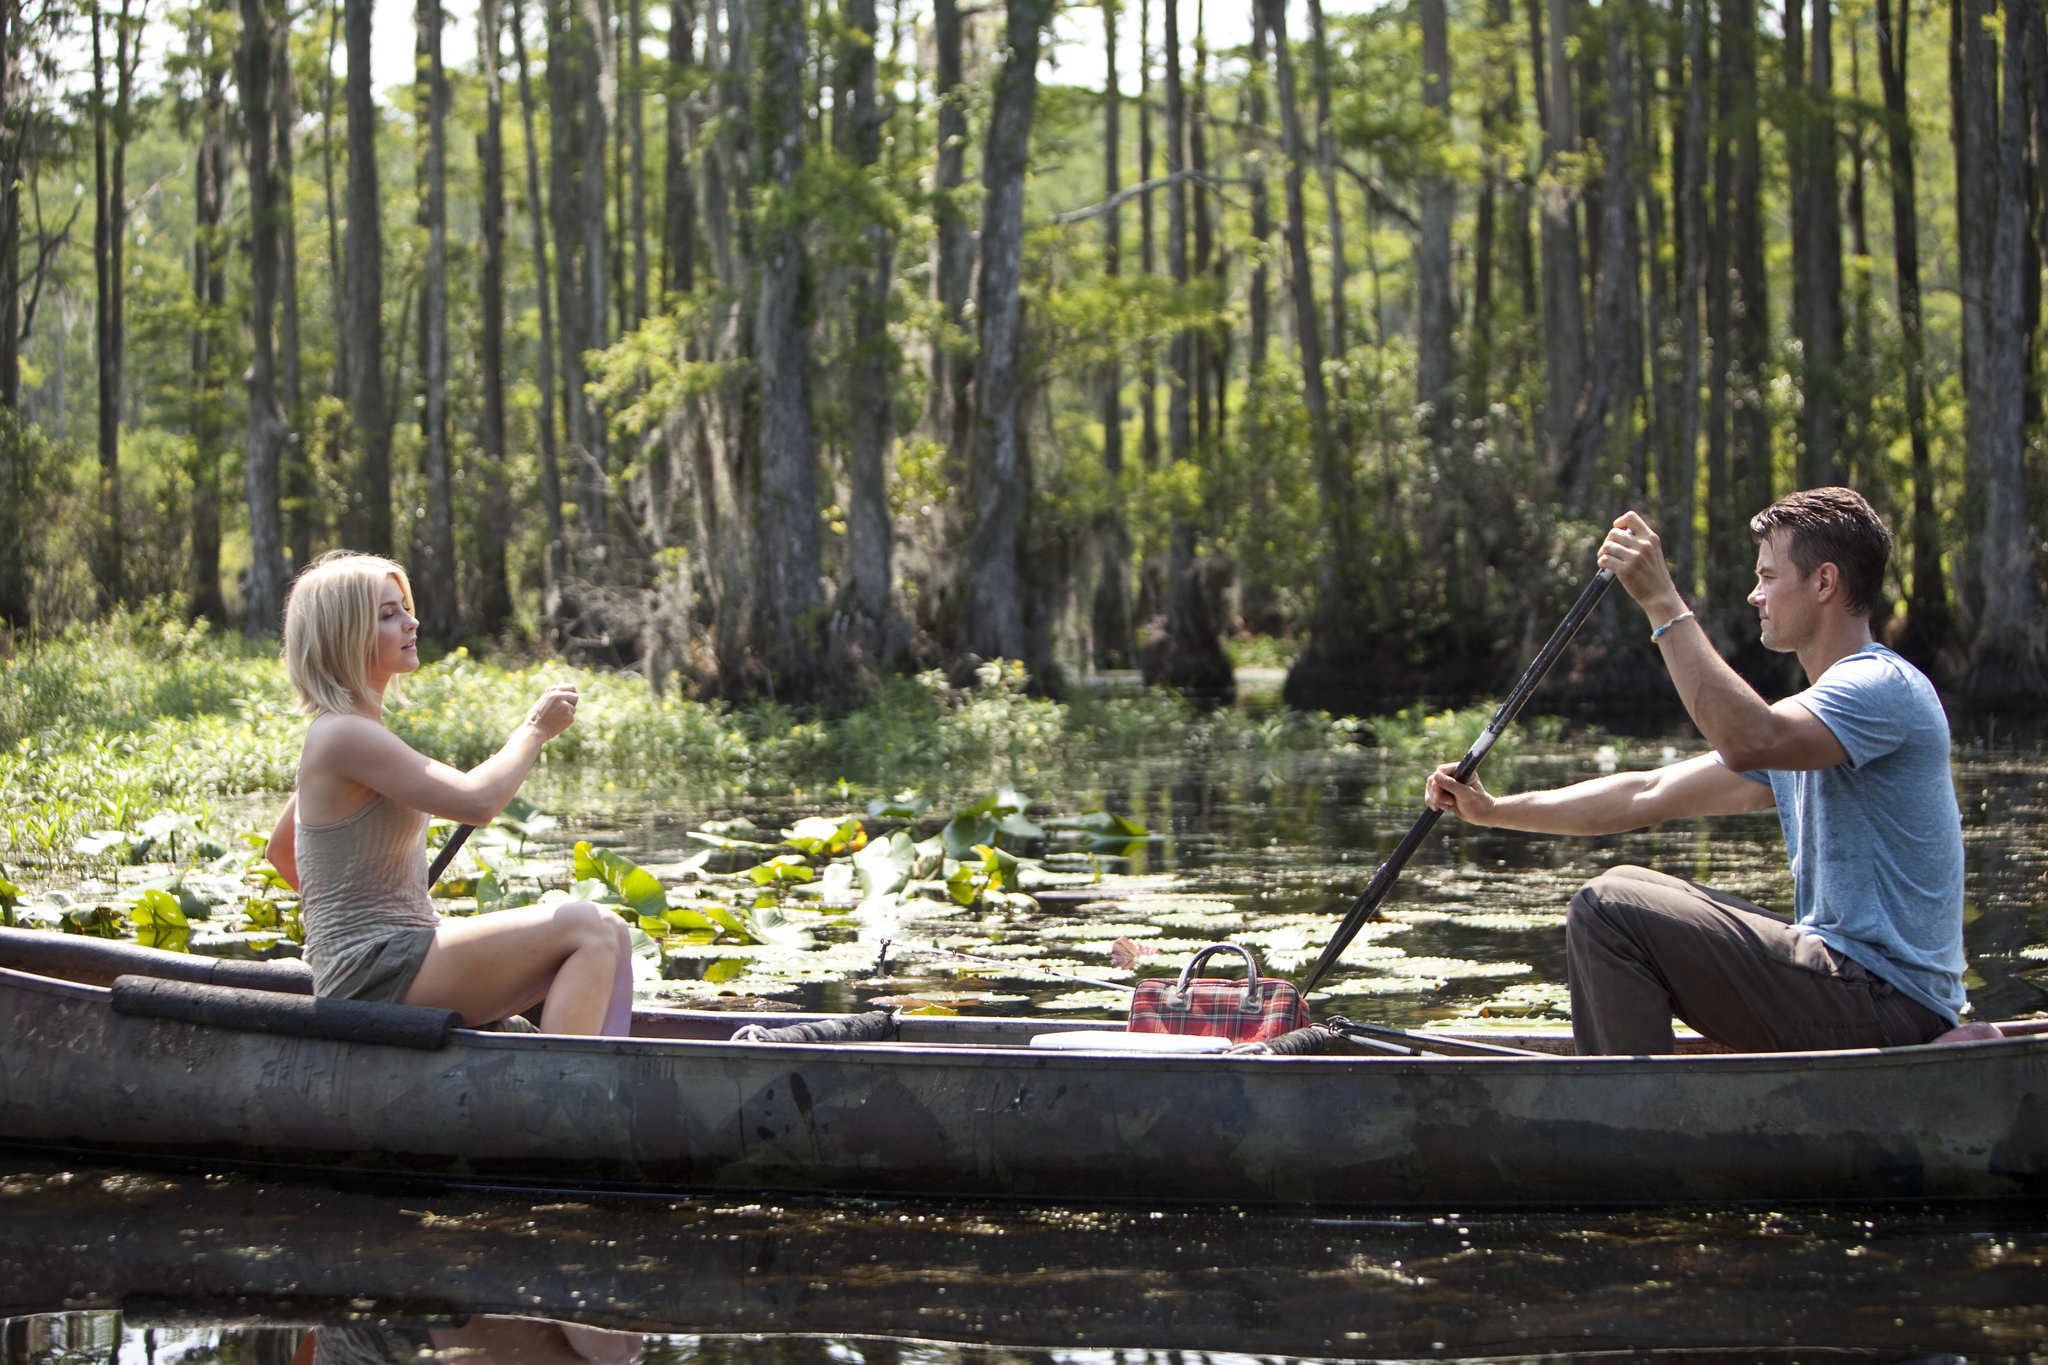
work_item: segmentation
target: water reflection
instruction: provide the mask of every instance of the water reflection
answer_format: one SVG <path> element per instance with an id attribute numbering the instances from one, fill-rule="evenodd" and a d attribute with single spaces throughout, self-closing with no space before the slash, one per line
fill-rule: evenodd
<path id="1" fill-rule="evenodd" d="M 406 1365 L 430 1356 L 453 1365 L 627 1365 L 631 1361 L 943 1361 L 988 1365 L 1016 1358 L 1098 1365 L 1174 1350 L 1301 1358 L 1521 1358 L 1562 1354 L 1705 1353 L 1713 1359 L 1907 1359 L 1933 1352 L 2014 1360 L 2048 1349 L 2048 1228 L 2035 1207 L 1782 1211 L 1742 1210 L 1316 1219 L 1218 1209 L 1066 1209 L 818 1201 L 783 1205 L 657 1200 L 600 1202 L 527 1193 L 347 1190 L 265 1180 L 29 1167 L 0 1178 L 0 1316 L 7 1316 L 5 1365 Z M 322 1329 L 309 1356 L 304 1328 Z"/>

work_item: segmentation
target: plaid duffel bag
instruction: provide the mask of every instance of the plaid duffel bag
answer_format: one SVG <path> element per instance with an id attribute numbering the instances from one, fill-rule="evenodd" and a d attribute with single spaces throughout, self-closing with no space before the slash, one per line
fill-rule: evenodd
<path id="1" fill-rule="evenodd" d="M 1151 978 L 1138 983 L 1127 1030 L 1134 1033 L 1165 1033 L 1229 1038 L 1237 1042 L 1265 1041 L 1309 1024 L 1309 1010 L 1292 981 L 1260 976 L 1257 961 L 1249 950 L 1235 943 L 1218 943 L 1201 949 L 1178 978 Z M 1196 977 L 1197 972 L 1212 955 L 1229 951 L 1243 956 L 1248 974 L 1244 980 Z"/>

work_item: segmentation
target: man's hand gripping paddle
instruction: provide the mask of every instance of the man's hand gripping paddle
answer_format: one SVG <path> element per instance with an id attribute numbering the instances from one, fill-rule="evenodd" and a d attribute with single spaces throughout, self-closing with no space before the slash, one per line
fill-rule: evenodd
<path id="1" fill-rule="evenodd" d="M 1600 569 L 1464 757 L 1453 774 L 1460 783 L 1467 780 L 1511 723 L 1615 580 L 1612 570 Z M 1441 811 L 1428 808 L 1399 844 L 1390 858 L 1381 865 L 1340 925 L 1300 989 L 1305 997 L 1332 967 L 1366 921 L 1378 918 L 1377 910 L 1407 862 L 1440 818 Z"/>

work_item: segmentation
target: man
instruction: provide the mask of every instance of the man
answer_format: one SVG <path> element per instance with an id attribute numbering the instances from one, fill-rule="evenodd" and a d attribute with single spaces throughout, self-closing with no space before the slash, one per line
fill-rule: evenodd
<path id="1" fill-rule="evenodd" d="M 1758 582 L 1748 601 L 1758 608 L 1764 647 L 1797 654 L 1811 686 L 1769 705 L 1722 660 L 1675 589 L 1654 530 L 1634 511 L 1616 520 L 1598 556 L 1644 610 L 1684 706 L 1715 752 L 1649 772 L 1618 773 L 1559 789 L 1495 798 L 1477 781 L 1457 783 L 1448 764 L 1428 778 L 1427 801 L 1471 823 L 1552 834 L 1618 833 L 1680 817 L 1743 813 L 1777 805 L 1793 871 L 1795 916 L 1791 923 L 1735 897 L 1641 867 L 1615 867 L 1580 889 L 1568 908 L 1567 956 L 1575 1039 L 1579 1054 L 1654 1054 L 1674 1051 L 1673 1013 L 1710 1039 L 1743 1051 L 1899 1046 L 1927 1041 L 1955 1027 L 1964 1003 L 1962 929 L 1963 853 L 1945 715 L 1927 678 L 1873 638 L 1870 621 L 1891 547 L 1890 533 L 1859 493 L 1824 487 L 1788 496 L 1753 518 Z"/>

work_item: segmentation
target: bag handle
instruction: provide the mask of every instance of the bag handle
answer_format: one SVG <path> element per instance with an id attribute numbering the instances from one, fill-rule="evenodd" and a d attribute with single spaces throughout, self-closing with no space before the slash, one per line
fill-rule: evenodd
<path id="1" fill-rule="evenodd" d="M 1211 956 L 1221 952 L 1235 952 L 1243 957 L 1247 970 L 1245 999 L 1239 1009 L 1245 1014 L 1258 1014 L 1261 1010 L 1264 991 L 1257 960 L 1247 948 L 1235 943 L 1225 942 L 1210 945 L 1198 951 L 1180 976 L 1176 984 L 1167 991 L 1163 1004 L 1169 1009 L 1181 1010 L 1189 1007 L 1188 992 L 1196 974 Z"/>

